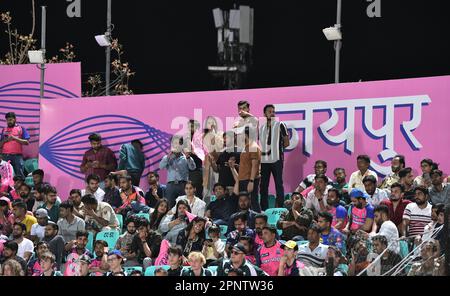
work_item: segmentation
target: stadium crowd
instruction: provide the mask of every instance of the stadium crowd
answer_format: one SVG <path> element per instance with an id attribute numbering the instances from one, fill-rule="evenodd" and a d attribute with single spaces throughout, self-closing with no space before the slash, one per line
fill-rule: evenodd
<path id="1" fill-rule="evenodd" d="M 357 155 L 354 173 L 339 167 L 329 169 L 325 160 L 317 160 L 308 173 L 303 176 L 294 192 L 286 194 L 283 182 L 284 152 L 290 141 L 287 125 L 275 119 L 275 107 L 267 104 L 263 111 L 266 120 L 263 124 L 251 113 L 249 103 L 243 100 L 237 105 L 240 118 L 229 132 L 219 132 L 214 116 L 207 118 L 202 129 L 199 122 L 190 119 L 186 135 L 173 135 L 171 149 L 161 160 L 157 171 L 145 172 L 144 145 L 138 139 L 122 146 L 118 157 L 107 147 L 102 145 L 101 134 L 89 135 L 90 148 L 84 155 L 79 170 L 85 174 L 85 188 L 73 188 L 67 196 L 59 196 L 58 188 L 44 181 L 46 172 L 38 168 L 28 171 L 24 168 L 23 146 L 28 145 L 29 135 L 25 128 L 16 122 L 15 113 L 7 113 L 5 118 L 8 125 L 2 129 L 0 143 L 0 275 L 7 276 L 312 276 L 385 276 L 443 275 L 445 242 L 443 238 L 444 210 L 450 199 L 450 178 L 440 170 L 436 161 L 424 158 L 418 165 L 422 173 L 416 177 L 402 154 L 391 159 L 392 173 L 381 179 L 370 167 L 371 161 L 368 155 Z M 167 171 L 167 183 L 161 184 L 158 171 Z M 275 194 L 268 194 L 271 174 L 275 184 Z M 141 179 L 146 178 L 146 190 L 139 188 Z"/>

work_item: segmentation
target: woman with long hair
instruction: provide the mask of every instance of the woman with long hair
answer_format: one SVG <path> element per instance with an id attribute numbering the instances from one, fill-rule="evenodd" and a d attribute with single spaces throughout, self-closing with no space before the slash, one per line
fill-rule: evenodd
<path id="1" fill-rule="evenodd" d="M 202 250 L 205 239 L 205 231 L 206 219 L 198 216 L 191 221 L 187 227 L 179 232 L 177 239 L 176 244 L 180 246 L 183 251 L 183 255 L 186 257 L 193 251 L 201 252 Z"/>
<path id="2" fill-rule="evenodd" d="M 150 217 L 149 228 L 152 230 L 157 230 L 162 220 L 169 210 L 169 204 L 167 199 L 163 198 L 158 201 L 155 206 L 154 210 L 151 215 Z"/>
<path id="3" fill-rule="evenodd" d="M 211 163 L 216 162 L 218 158 L 219 154 L 223 147 L 223 132 L 218 130 L 218 124 L 216 118 L 212 116 L 208 116 L 205 121 L 204 125 L 203 136 L 203 148 L 205 152 L 204 166 L 203 177 L 203 196 L 206 197 L 211 195 L 214 184 L 218 182 L 218 173 L 214 172 L 211 166 Z"/>
<path id="4" fill-rule="evenodd" d="M 178 201 L 176 205 L 174 214 L 169 214 L 165 216 L 160 224 L 158 231 L 164 235 L 164 239 L 168 240 L 171 244 L 176 244 L 176 240 L 179 232 L 187 227 L 189 221 L 186 212 L 191 212 L 191 208 L 186 200 L 183 199 Z"/>
<path id="5" fill-rule="evenodd" d="M 24 276 L 25 274 L 20 263 L 17 261 L 13 259 L 9 259 L 4 263 L 3 264 L 1 270 L 1 275 L 4 276 Z"/>

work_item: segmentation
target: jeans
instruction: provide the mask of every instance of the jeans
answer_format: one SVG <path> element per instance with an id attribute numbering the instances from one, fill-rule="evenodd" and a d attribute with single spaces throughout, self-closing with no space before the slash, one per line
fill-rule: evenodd
<path id="1" fill-rule="evenodd" d="M 251 209 L 257 213 L 261 213 L 261 207 L 258 199 L 259 195 L 259 187 L 260 179 L 258 178 L 254 180 L 254 183 L 253 190 L 250 194 L 251 198 Z M 249 183 L 250 180 L 242 180 L 240 181 L 239 182 L 239 191 L 247 191 L 247 187 Z"/>
<path id="2" fill-rule="evenodd" d="M 279 160 L 274 163 L 261 163 L 261 184 L 260 188 L 261 200 L 261 208 L 265 211 L 268 207 L 268 192 L 270 180 L 270 175 L 273 174 L 276 190 L 276 208 L 282 208 L 284 203 L 284 197 L 283 174 L 283 160 Z"/>
<path id="3" fill-rule="evenodd" d="M 5 161 L 9 161 L 13 168 L 15 176 L 19 176 L 25 178 L 24 171 L 24 163 L 22 155 L 18 154 L 3 154 L 3 160 Z"/>
<path id="4" fill-rule="evenodd" d="M 174 205 L 175 207 L 176 198 L 180 196 L 185 195 L 185 186 L 186 182 L 182 182 L 184 183 L 177 183 L 179 184 L 171 183 L 167 184 L 166 187 L 166 198 L 169 202 L 169 209 L 171 209 Z"/>
<path id="5" fill-rule="evenodd" d="M 134 171 L 128 171 L 128 175 L 131 177 L 132 181 L 132 185 L 135 186 L 139 187 L 140 183 L 141 175 L 142 177 L 142 172 Z"/>

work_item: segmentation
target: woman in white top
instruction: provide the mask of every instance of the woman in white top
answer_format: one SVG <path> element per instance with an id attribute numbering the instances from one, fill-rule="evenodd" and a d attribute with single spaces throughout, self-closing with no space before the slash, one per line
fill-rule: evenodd
<path id="1" fill-rule="evenodd" d="M 203 197 L 209 197 L 212 193 L 214 184 L 218 182 L 218 174 L 211 167 L 211 163 L 216 162 L 220 151 L 222 151 L 223 147 L 223 132 L 219 131 L 217 122 L 216 118 L 212 116 L 208 116 L 206 120 L 204 125 L 203 140 L 203 148 L 205 152 L 204 166 L 203 177 Z"/>
<path id="2" fill-rule="evenodd" d="M 188 204 L 191 209 L 190 213 L 197 216 L 204 217 L 206 208 L 206 203 L 202 200 L 199 198 L 195 196 L 195 190 L 196 190 L 192 182 L 188 181 L 185 186 L 185 191 L 186 195 L 180 196 L 176 199 L 176 201 L 177 205 L 180 200 L 185 200 Z M 172 214 L 176 212 L 175 206 L 170 212 L 170 214 Z"/>

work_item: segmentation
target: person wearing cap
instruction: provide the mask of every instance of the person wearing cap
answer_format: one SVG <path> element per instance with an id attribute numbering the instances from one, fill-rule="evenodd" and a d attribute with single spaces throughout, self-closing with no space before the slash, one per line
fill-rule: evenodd
<path id="1" fill-rule="evenodd" d="M 120 250 L 113 250 L 109 252 L 107 261 L 109 266 L 109 270 L 106 274 L 106 276 L 126 276 L 126 274 L 122 267 L 123 262 L 124 258 Z"/>
<path id="2" fill-rule="evenodd" d="M 350 207 L 349 214 L 349 220 L 346 227 L 342 232 L 346 234 L 350 233 L 355 234 L 359 230 L 369 233 L 373 231 L 376 226 L 373 222 L 374 220 L 374 207 L 367 203 L 368 194 L 359 189 L 353 189 L 350 194 L 350 198 L 357 201 Z"/>
<path id="3" fill-rule="evenodd" d="M 90 271 L 91 259 L 90 257 L 86 255 L 81 255 L 77 260 L 78 265 L 79 263 L 79 276 L 93 276 L 93 275 Z"/>
<path id="4" fill-rule="evenodd" d="M 304 264 L 297 260 L 298 246 L 296 242 L 291 240 L 284 243 L 281 247 L 283 249 L 284 253 L 280 260 L 279 265 L 278 272 L 277 276 L 298 276 L 300 269 L 304 268 Z"/>
<path id="5" fill-rule="evenodd" d="M 0 235 L 2 235 L 9 236 L 12 232 L 12 227 L 14 223 L 14 215 L 13 215 L 11 210 L 10 209 L 10 203 L 11 205 L 9 198 L 5 197 L 0 197 Z"/>
<path id="6" fill-rule="evenodd" d="M 7 127 L 4 127 L 0 135 L 0 149 L 3 155 L 3 159 L 10 162 L 14 169 L 15 175 L 25 178 L 23 170 L 24 166 L 23 155 L 23 145 L 29 145 L 29 141 L 30 137 L 26 128 L 22 126 L 17 124 L 16 119 L 16 114 L 13 112 L 7 112 L 5 118 L 7 123 Z"/>
<path id="7" fill-rule="evenodd" d="M 25 224 L 26 228 L 26 232 L 25 236 L 28 238 L 31 232 L 31 228 L 36 222 L 37 224 L 37 219 L 33 216 L 28 214 L 27 211 L 27 206 L 24 202 L 20 201 L 17 201 L 13 203 L 13 210 L 15 221 L 21 223 Z"/>
<path id="8" fill-rule="evenodd" d="M 37 219 L 37 223 L 33 224 L 31 228 L 31 231 L 30 240 L 34 242 L 35 244 L 43 239 L 45 235 L 45 226 L 48 224 L 49 218 L 48 214 L 46 209 L 42 208 L 36 211 L 35 216 Z"/>
<path id="9" fill-rule="evenodd" d="M 279 241 L 276 238 L 276 228 L 272 226 L 265 226 L 262 232 L 263 244 L 259 246 L 259 247 L 256 253 L 256 265 L 258 266 L 270 276 L 274 276 L 278 275 L 279 263 L 284 252 Z"/>
<path id="10" fill-rule="evenodd" d="M 350 177 L 348 185 L 349 190 L 352 191 L 355 189 L 364 190 L 364 186 L 363 181 L 364 177 L 371 175 L 374 176 L 377 181 L 378 181 L 377 173 L 369 169 L 371 160 L 369 156 L 365 155 L 359 155 L 357 158 L 357 163 L 358 171 L 353 172 Z"/>
<path id="11" fill-rule="evenodd" d="M 240 243 L 236 243 L 232 248 L 231 255 L 228 259 L 222 258 L 218 263 L 217 276 L 228 276 L 229 272 L 239 269 L 241 270 L 244 276 L 268 276 L 265 272 L 258 267 L 250 263 L 245 259 L 246 253 L 246 249 L 244 245 Z"/>

